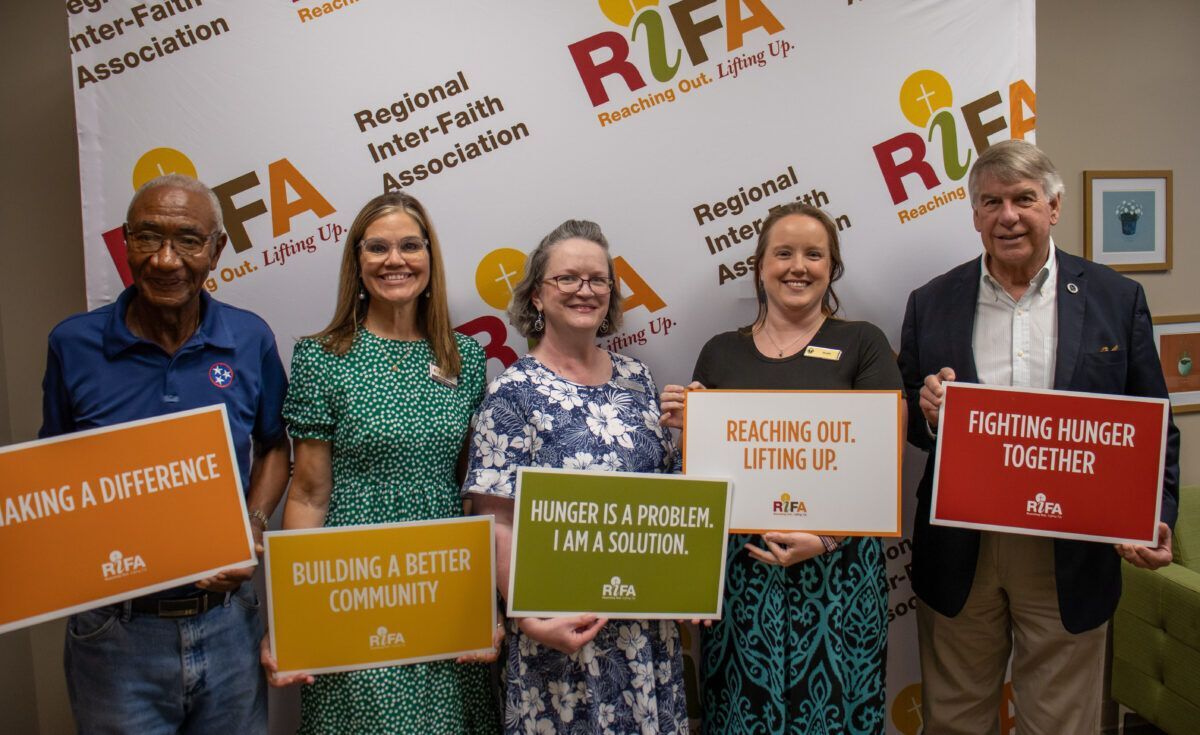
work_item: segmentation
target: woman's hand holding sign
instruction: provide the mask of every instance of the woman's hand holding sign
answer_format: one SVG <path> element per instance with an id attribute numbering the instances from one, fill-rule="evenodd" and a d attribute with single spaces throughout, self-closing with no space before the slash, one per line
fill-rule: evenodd
<path id="1" fill-rule="evenodd" d="M 496 625 L 493 631 L 492 642 L 492 648 L 491 652 L 466 654 L 455 659 L 456 663 L 462 664 L 473 663 L 494 663 L 498 658 L 500 646 L 506 636 L 503 621 Z"/>
<path id="2" fill-rule="evenodd" d="M 696 381 L 692 381 L 686 387 L 673 384 L 666 385 L 660 395 L 660 408 L 661 412 L 660 423 L 665 427 L 683 430 L 683 412 L 686 392 L 690 390 L 704 390 L 705 386 Z"/>
<path id="3" fill-rule="evenodd" d="M 568 655 L 574 654 L 585 645 L 594 639 L 608 620 L 590 613 L 566 618 L 522 618 L 517 622 L 523 633 L 542 645 Z"/>
<path id="4" fill-rule="evenodd" d="M 760 562 L 770 565 L 787 567 L 823 554 L 828 551 L 819 536 L 804 532 L 768 532 L 761 537 L 767 548 L 766 550 L 752 544 L 746 544 L 745 548 L 750 555 Z"/>

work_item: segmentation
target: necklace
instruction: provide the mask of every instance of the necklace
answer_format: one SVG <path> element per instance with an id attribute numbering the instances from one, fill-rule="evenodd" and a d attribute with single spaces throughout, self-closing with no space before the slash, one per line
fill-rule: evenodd
<path id="1" fill-rule="evenodd" d="M 419 336 L 415 339 L 385 336 L 378 331 L 372 330 L 365 319 L 361 327 L 365 332 L 385 345 L 384 351 L 387 358 L 392 361 L 391 372 L 399 372 L 402 366 L 416 345 L 425 341 Z"/>
<path id="2" fill-rule="evenodd" d="M 388 346 L 389 357 L 394 361 L 391 367 L 392 372 L 400 372 L 403 365 L 414 349 L 413 348 L 424 340 L 396 340 L 383 338 Z"/>
<path id="3" fill-rule="evenodd" d="M 765 323 L 763 325 L 762 332 L 768 339 L 778 352 L 777 358 L 783 358 L 790 349 L 804 338 L 813 336 L 823 322 L 823 319 L 814 327 L 806 330 L 802 332 L 785 346 L 781 346 L 770 333 Z"/>
<path id="4" fill-rule="evenodd" d="M 394 362 L 391 367 L 392 372 L 399 372 L 403 364 L 412 350 L 415 342 L 406 342 L 404 350 L 398 356 L 394 358 Z M 392 352 L 398 351 L 393 348 Z"/>
<path id="5" fill-rule="evenodd" d="M 390 371 L 399 372 L 415 346 L 424 340 L 404 340 L 382 337 L 364 327 L 363 331 L 381 344 L 384 358 L 391 362 Z"/>

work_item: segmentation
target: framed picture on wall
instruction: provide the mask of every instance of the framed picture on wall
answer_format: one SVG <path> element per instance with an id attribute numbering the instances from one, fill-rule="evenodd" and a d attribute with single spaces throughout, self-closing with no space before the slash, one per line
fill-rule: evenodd
<path id="1" fill-rule="evenodd" d="M 1118 271 L 1164 271 L 1172 268 L 1172 171 L 1084 171 L 1085 206 L 1085 256 L 1092 261 L 1104 264 Z"/>
<path id="2" fill-rule="evenodd" d="M 1173 411 L 1177 413 L 1200 412 L 1200 363 L 1200 328 L 1200 314 L 1153 317 L 1155 345 L 1158 351 Z"/>

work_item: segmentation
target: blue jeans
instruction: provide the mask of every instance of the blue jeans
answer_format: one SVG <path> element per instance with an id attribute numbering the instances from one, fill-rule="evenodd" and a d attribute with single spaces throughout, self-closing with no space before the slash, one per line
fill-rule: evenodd
<path id="1" fill-rule="evenodd" d="M 111 605 L 75 615 L 68 620 L 64 658 L 69 697 L 79 733 L 219 733 L 223 735 L 266 732 L 266 684 L 259 660 L 259 644 L 264 632 L 252 583 L 245 583 L 218 608 L 187 618 L 165 618 L 132 612 L 129 603 Z"/>

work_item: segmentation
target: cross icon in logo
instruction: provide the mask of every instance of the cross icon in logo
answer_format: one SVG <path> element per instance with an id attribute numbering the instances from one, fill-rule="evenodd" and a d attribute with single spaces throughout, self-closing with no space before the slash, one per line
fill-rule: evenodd
<path id="1" fill-rule="evenodd" d="M 497 282 L 503 281 L 511 294 L 513 288 L 513 284 L 510 278 L 517 275 L 517 271 L 507 271 L 502 263 L 499 264 L 500 276 L 494 280 Z"/>
<path id="2" fill-rule="evenodd" d="M 920 84 L 920 88 L 923 94 L 917 97 L 917 100 L 925 103 L 928 108 L 930 113 L 932 114 L 933 110 L 932 104 L 929 102 L 930 98 L 934 96 L 935 92 L 926 90 L 924 84 Z"/>

